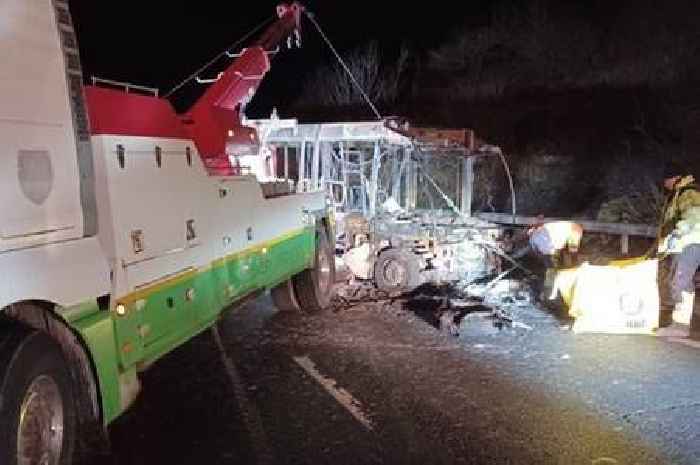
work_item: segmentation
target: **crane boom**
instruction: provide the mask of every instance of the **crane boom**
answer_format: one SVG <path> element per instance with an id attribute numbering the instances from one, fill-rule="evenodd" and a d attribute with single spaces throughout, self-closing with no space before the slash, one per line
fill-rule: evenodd
<path id="1" fill-rule="evenodd" d="M 303 6 L 296 2 L 288 4 L 282 4 L 277 7 L 277 20 L 267 28 L 251 47 L 244 49 L 230 65 L 182 118 L 188 133 L 195 143 L 209 174 L 221 176 L 238 174 L 239 169 L 231 160 L 239 156 L 257 153 L 259 142 L 255 129 L 243 126 L 241 122 L 241 115 L 247 103 L 251 100 L 265 75 L 270 69 L 270 51 L 284 41 L 299 38 L 300 22 Z"/>

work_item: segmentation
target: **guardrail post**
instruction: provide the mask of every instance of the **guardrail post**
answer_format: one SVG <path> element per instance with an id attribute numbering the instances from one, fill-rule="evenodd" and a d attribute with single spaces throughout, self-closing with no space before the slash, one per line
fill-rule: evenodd
<path id="1" fill-rule="evenodd" d="M 629 235 L 627 234 L 623 234 L 620 239 L 621 241 L 621 253 L 625 255 L 629 254 Z"/>

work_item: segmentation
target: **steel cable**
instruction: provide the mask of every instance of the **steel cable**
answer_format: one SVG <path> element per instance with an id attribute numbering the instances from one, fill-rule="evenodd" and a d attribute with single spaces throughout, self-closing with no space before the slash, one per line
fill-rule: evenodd
<path id="1" fill-rule="evenodd" d="M 260 30 L 262 28 L 275 18 L 275 16 L 271 16 L 262 22 L 215 57 L 202 66 L 170 90 L 164 97 L 167 98 L 170 96 L 196 77 L 197 75 L 211 66 L 225 55 L 230 50 L 238 46 Z"/>
<path id="2" fill-rule="evenodd" d="M 306 12 L 306 15 L 315 27 L 334 55 L 350 78 L 352 83 L 356 87 L 379 121 L 383 120 L 383 118 L 371 100 L 353 74 L 322 29 L 315 19 L 313 14 Z"/>

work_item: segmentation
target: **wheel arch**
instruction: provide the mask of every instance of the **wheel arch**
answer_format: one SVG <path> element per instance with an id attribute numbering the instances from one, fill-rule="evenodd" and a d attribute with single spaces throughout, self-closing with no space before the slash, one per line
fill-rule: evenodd
<path id="1" fill-rule="evenodd" d="M 99 433 L 101 439 L 105 433 L 103 401 L 100 386 L 100 379 L 93 355 L 86 340 L 60 313 L 61 305 L 45 300 L 36 299 L 16 302 L 0 309 L 0 316 L 19 323 L 45 333 L 58 344 L 67 363 L 71 377 L 75 383 L 76 397 L 76 407 L 78 411 L 78 421 L 83 431 L 95 434 Z"/>

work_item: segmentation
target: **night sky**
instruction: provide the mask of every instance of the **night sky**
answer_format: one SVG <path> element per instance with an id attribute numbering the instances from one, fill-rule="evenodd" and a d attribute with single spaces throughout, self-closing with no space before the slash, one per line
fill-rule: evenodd
<path id="1" fill-rule="evenodd" d="M 96 76 L 157 87 L 165 94 L 174 85 L 274 13 L 277 2 L 264 0 L 196 2 L 188 1 L 152 2 L 125 0 L 117 2 L 97 2 L 93 0 L 71 0 L 70 4 L 77 30 L 85 76 Z M 405 42 L 418 51 L 434 46 L 445 40 L 450 31 L 457 26 L 487 20 L 489 0 L 466 2 L 431 2 L 420 7 L 408 2 L 315 0 L 303 3 L 316 17 L 339 51 L 347 51 L 375 38 L 389 54 Z M 302 50 L 288 51 L 277 58 L 248 111 L 249 116 L 267 116 L 273 106 L 277 106 L 282 114 L 299 94 L 306 76 L 316 67 L 332 59 L 330 53 L 308 20 L 304 20 Z M 173 98 L 174 104 L 181 110 L 187 106 L 197 91 L 194 83 Z M 222 66 L 204 77 L 214 76 Z"/>

